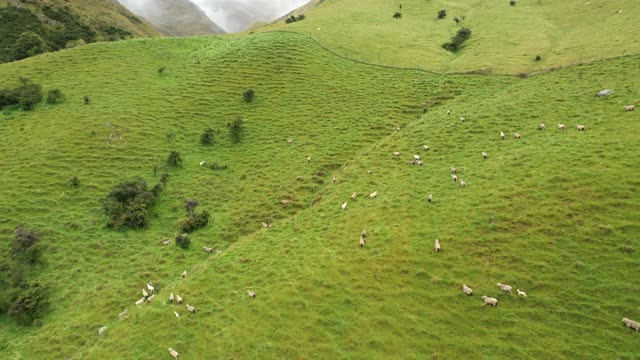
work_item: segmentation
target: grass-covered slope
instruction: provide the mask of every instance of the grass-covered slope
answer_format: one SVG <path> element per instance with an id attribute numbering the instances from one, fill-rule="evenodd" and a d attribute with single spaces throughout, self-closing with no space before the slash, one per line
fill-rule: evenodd
<path id="1" fill-rule="evenodd" d="M 362 65 L 333 56 L 302 35 L 271 33 L 238 38 L 150 39 L 97 44 L 0 66 L 1 85 L 11 85 L 16 76 L 28 76 L 46 88 L 61 88 L 68 98 L 63 104 L 38 106 L 34 112 L 5 112 L 0 117 L 1 240 L 7 245 L 17 224 L 41 230 L 47 250 L 40 279 L 50 287 L 52 304 L 40 327 L 20 328 L 8 318 L 0 316 L 0 348 L 8 358 L 165 358 L 171 346 L 185 359 L 202 358 L 596 358 L 635 356 L 638 335 L 623 326 L 621 318 L 639 319 L 638 257 L 638 130 L 637 112 L 622 112 L 622 105 L 638 103 L 640 94 L 634 81 L 640 76 L 637 56 L 597 62 L 530 78 L 431 75 L 423 72 Z M 171 174 L 148 230 L 122 232 L 108 229 L 99 202 L 115 183 L 141 176 L 154 183 L 165 170 Z M 192 248 L 186 251 L 159 243 L 176 235 L 185 200 L 194 198 L 213 214 L 213 223 L 192 235 Z M 241 144 L 230 144 L 225 125 L 239 116 L 246 120 L 246 134 Z M 142 285 L 150 279 L 160 291 L 153 303 L 135 307 Z M 528 299 L 499 294 L 497 281 L 527 290 Z M 197 307 L 197 316 L 167 302 L 170 291 Z M 220 131 L 213 146 L 201 146 L 198 139 L 206 126 Z M 178 170 L 163 165 L 171 150 L 180 150 L 185 164 Z M 449 177 L 451 165 L 469 185 L 463 189 Z M 481 295 L 498 296 L 498 308 L 482 306 Z M 216 172 L 197 165 L 202 160 L 230 167 Z M 243 103 L 241 94 L 250 87 L 257 91 L 254 103 Z M 595 92 L 606 87 L 616 90 L 610 98 L 595 98 Z M 423 156 L 424 167 L 406 165 L 414 153 Z M 366 249 L 357 248 L 362 227 L 369 232 Z M 472 298 L 461 293 L 462 282 L 476 290 Z M 223 251 L 211 256 L 201 251 L 203 244 Z M 67 184 L 73 175 L 82 182 L 76 190 Z M 434 239 L 440 239 L 444 252 L 433 253 Z M 132 315 L 118 322 L 117 314 L 127 308 Z M 100 326 L 109 326 L 104 337 L 95 337 Z M 255 300 L 246 295 L 247 288 L 258 292 Z M 577 132 L 575 124 L 586 124 L 586 132 Z M 424 101 L 433 104 L 421 117 Z M 555 129 L 558 122 L 567 125 L 565 132 Z M 91 105 L 81 103 L 84 95 L 90 96 Z M 261 221 L 274 224 L 263 230 Z M 541 121 L 548 130 L 536 130 Z"/>
<path id="2" fill-rule="evenodd" d="M 560 1 L 517 0 L 517 6 L 510 6 L 506 0 L 473 1 L 416 0 L 406 1 L 372 0 L 365 2 L 354 0 L 327 0 L 301 10 L 306 16 L 305 20 L 290 24 L 280 21 L 260 30 L 285 29 L 307 33 L 325 45 L 343 55 L 359 60 L 381 64 L 425 69 L 440 72 L 462 72 L 479 70 L 510 74 L 543 70 L 548 68 L 638 53 L 640 49 L 640 40 L 632 35 L 636 27 L 634 19 L 640 15 L 640 2 L 618 0 Z M 452 54 L 441 47 L 461 27 L 472 29 L 472 37 L 458 54 Z M 447 10 L 446 19 L 437 19 L 438 10 Z M 466 18 L 458 25 L 452 20 L 457 16 Z M 392 18 L 395 12 L 403 14 L 401 19 Z M 536 55 L 541 55 L 542 61 L 535 61 Z"/>

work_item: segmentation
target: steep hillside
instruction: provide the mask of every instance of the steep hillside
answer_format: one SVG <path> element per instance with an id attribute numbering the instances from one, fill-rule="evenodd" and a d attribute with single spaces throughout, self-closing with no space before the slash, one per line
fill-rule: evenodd
<path id="1" fill-rule="evenodd" d="M 203 34 L 220 34 L 226 32 L 210 19 L 207 16 L 197 5 L 188 0 L 157 0 L 143 3 L 133 0 L 120 0 L 121 3 L 126 6 L 132 11 L 148 20 L 167 35 L 176 36 L 205 35 Z"/>
<path id="2" fill-rule="evenodd" d="M 425 72 L 363 65 L 334 56 L 303 35 L 270 33 L 225 40 L 207 38 L 149 39 L 97 44 L 0 66 L 0 85 L 14 85 L 18 76 L 28 76 L 48 89 L 59 88 L 67 95 L 64 104 L 38 105 L 33 112 L 5 111 L 0 116 L 0 182 L 1 240 L 8 244 L 18 224 L 40 230 L 47 249 L 39 279 L 50 288 L 51 306 L 39 327 L 18 327 L 9 317 L 0 317 L 0 348 L 8 358 L 164 358 L 170 346 L 187 358 L 560 358 L 634 357 L 638 336 L 620 323 L 623 317 L 638 319 L 639 267 L 637 175 L 640 160 L 637 112 L 623 112 L 621 106 L 640 102 L 638 56 L 602 61 L 530 78 L 433 75 Z M 108 230 L 100 202 L 115 183 L 141 176 L 153 184 L 164 171 L 171 175 L 147 229 L 135 231 Z M 194 241 L 189 251 L 160 243 L 177 235 L 185 199 L 195 199 L 214 216 L 211 225 L 190 235 Z M 228 140 L 227 124 L 238 117 L 246 119 L 245 138 L 237 145 Z M 146 281 L 152 281 L 159 291 L 153 303 L 134 306 Z M 528 299 L 499 293 L 496 282 L 508 283 L 528 291 Z M 179 294 L 198 310 L 192 315 L 182 306 L 168 304 L 169 293 Z M 182 153 L 183 167 L 169 168 L 164 160 L 172 149 Z M 214 129 L 215 143 L 206 147 L 198 142 L 205 127 Z M 498 308 L 482 306 L 481 295 L 498 296 Z M 465 189 L 450 179 L 451 165 L 468 184 Z M 242 93 L 250 87 L 257 93 L 253 103 L 242 102 Z M 616 91 L 610 98 L 596 98 L 595 92 L 606 87 Z M 362 227 L 369 232 L 365 249 L 357 247 Z M 421 156 L 425 166 L 407 165 L 415 153 Z M 198 164 L 203 161 L 229 167 L 218 171 Z M 466 282 L 476 293 L 469 298 L 459 289 Z M 444 252 L 433 253 L 434 239 L 440 239 Z M 126 308 L 131 316 L 118 322 L 117 315 Z M 205 254 L 204 245 L 220 250 L 220 254 Z M 109 326 L 103 337 L 95 337 L 100 326 Z M 68 185 L 74 175 L 81 181 L 78 188 Z M 586 124 L 587 132 L 577 132 L 575 124 Z M 255 300 L 246 295 L 248 288 L 257 292 Z M 557 123 L 565 123 L 567 131 L 556 130 Z M 547 123 L 547 130 L 537 130 L 539 122 Z"/>
<path id="3" fill-rule="evenodd" d="M 304 21 L 286 24 L 283 19 L 259 30 L 285 29 L 309 34 L 324 45 L 347 57 L 372 63 L 424 69 L 441 73 L 454 72 L 481 71 L 485 73 L 516 73 L 537 71 L 550 68 L 640 52 L 640 38 L 631 36 L 636 26 L 634 19 L 640 16 L 640 2 L 619 0 L 561 1 L 517 0 L 515 6 L 510 6 L 507 0 L 495 0 L 470 2 L 437 0 L 427 1 L 404 1 L 370 0 L 365 7 L 359 0 L 331 0 L 312 3 L 294 14 L 302 12 L 307 16 Z M 471 28 L 473 35 L 462 51 L 453 54 L 440 47 L 462 27 Z M 440 10 L 446 10 L 447 16 L 442 20 L 436 16 Z M 465 18 L 458 24 L 454 21 L 455 17 Z M 398 20 L 392 16 L 397 12 L 402 14 Z M 535 60 L 537 55 L 542 56 L 540 61 Z"/>
<path id="4" fill-rule="evenodd" d="M 135 37 L 159 36 L 161 34 L 144 20 L 135 16 L 120 4 L 111 0 L 85 1 L 73 0 L 69 1 L 55 0 L 21 1 L 13 0 L 0 0 L 0 62 L 17 60 L 42 53 L 98 41 L 112 41 Z"/>

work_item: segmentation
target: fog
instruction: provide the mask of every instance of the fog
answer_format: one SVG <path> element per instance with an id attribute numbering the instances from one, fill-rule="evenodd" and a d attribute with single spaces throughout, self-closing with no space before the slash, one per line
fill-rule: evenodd
<path id="1" fill-rule="evenodd" d="M 211 20 L 228 32 L 238 32 L 244 30 L 255 22 L 269 22 L 307 3 L 310 0 L 190 0 L 199 6 L 207 15 Z M 135 13 L 141 15 L 145 13 L 151 12 L 156 2 L 165 0 L 120 0 L 121 3 Z"/>

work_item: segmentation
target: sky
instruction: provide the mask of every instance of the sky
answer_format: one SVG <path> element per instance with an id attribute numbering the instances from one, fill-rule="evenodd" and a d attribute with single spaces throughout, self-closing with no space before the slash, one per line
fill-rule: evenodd
<path id="1" fill-rule="evenodd" d="M 307 3 L 310 0 L 190 0 L 199 6 L 207 15 L 211 20 L 228 32 L 238 32 L 244 30 L 253 23 L 258 21 L 265 22 L 271 21 Z M 144 13 L 143 9 L 153 5 L 156 0 L 120 0 L 121 3 L 126 6 L 134 13 Z"/>

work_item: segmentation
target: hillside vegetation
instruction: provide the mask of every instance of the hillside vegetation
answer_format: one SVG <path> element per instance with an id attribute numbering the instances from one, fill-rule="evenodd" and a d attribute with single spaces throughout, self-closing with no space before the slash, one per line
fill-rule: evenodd
<path id="1" fill-rule="evenodd" d="M 359 60 L 380 64 L 424 69 L 442 73 L 477 71 L 486 73 L 511 74 L 540 71 L 545 69 L 640 52 L 640 39 L 630 36 L 635 30 L 635 19 L 640 13 L 640 2 L 619 0 L 565 1 L 531 0 L 516 0 L 516 6 L 510 6 L 508 0 L 468 1 L 422 0 L 404 1 L 370 0 L 364 7 L 359 1 L 345 0 L 312 1 L 309 6 L 293 12 L 306 14 L 305 21 L 286 24 L 283 19 L 258 31 L 285 29 L 305 33 L 342 55 Z M 440 47 L 461 27 L 471 28 L 473 35 L 463 51 L 453 54 Z M 437 19 L 439 10 L 446 10 L 447 16 L 443 19 Z M 399 11 L 403 16 L 397 19 L 392 16 Z M 458 24 L 454 21 L 455 17 L 465 18 Z M 534 61 L 537 55 L 541 56 L 542 61 Z"/>
<path id="2" fill-rule="evenodd" d="M 46 90 L 61 89 L 65 101 L 54 104 L 41 103 L 28 112 L 10 106 L 0 113 L 0 268 L 0 285 L 16 261 L 14 231 L 20 227 L 38 231 L 41 261 L 24 271 L 29 284 L 43 284 L 49 304 L 31 326 L 20 325 L 12 315 L 0 315 L 0 351 L 10 359 L 168 359 L 168 347 L 178 350 L 181 359 L 238 358 L 380 358 L 634 358 L 639 334 L 623 326 L 622 317 L 639 320 L 640 203 L 637 197 L 640 145 L 638 112 L 623 112 L 623 105 L 640 104 L 638 54 L 613 58 L 528 77 L 435 74 L 427 71 L 370 65 L 337 56 L 304 34 L 274 31 L 240 36 L 142 39 L 100 43 L 0 65 L 0 87 L 16 88 L 25 76 Z M 165 173 L 169 177 L 153 206 L 147 227 L 136 230 L 110 228 L 103 201 L 117 184 L 143 179 L 152 187 Z M 188 250 L 175 245 L 187 199 L 199 201 L 197 210 L 211 213 L 209 225 L 188 234 L 192 241 Z M 158 292 L 151 304 L 134 305 L 149 280 Z M 242 118 L 245 130 L 237 143 L 229 134 L 229 123 Z M 180 294 L 197 312 L 168 303 L 169 293 Z M 349 1 L 326 1 L 314 10 L 349 5 Z M 482 294 L 499 298 L 497 308 L 483 305 Z M 169 166 L 169 153 L 179 152 L 182 166 Z M 500 293 L 497 282 L 513 285 L 514 295 Z M 368 231 L 365 249 L 358 246 L 363 227 Z M 208 145 L 200 143 L 206 128 L 214 141 Z M 463 54 L 478 45 L 475 31 Z M 460 289 L 464 282 L 475 290 L 469 298 Z M 610 97 L 594 96 L 605 87 L 614 90 Z M 468 186 L 452 181 L 450 166 Z M 425 166 L 407 164 L 418 154 Z M 514 294 L 517 287 L 529 293 L 526 299 Z M 242 98 L 249 88 L 255 92 L 250 102 Z M 439 254 L 432 249 L 436 238 L 443 247 Z M 290 26 L 314 21 L 310 11 L 306 19 Z M 102 337 L 95 334 L 102 326 L 108 327 Z M 130 316 L 117 319 L 126 308 Z"/>

